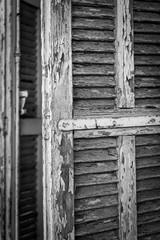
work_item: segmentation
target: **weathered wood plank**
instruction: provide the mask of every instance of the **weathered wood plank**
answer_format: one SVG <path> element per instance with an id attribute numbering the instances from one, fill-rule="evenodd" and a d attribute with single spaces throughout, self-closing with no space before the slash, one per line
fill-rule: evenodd
<path id="1" fill-rule="evenodd" d="M 160 10 L 160 6 L 159 2 L 155 2 L 151 1 L 149 3 L 145 1 L 145 4 L 144 1 L 134 1 L 134 10 L 136 11 L 140 11 L 145 12 L 143 11 L 150 12 L 158 12 L 159 14 Z"/>
<path id="2" fill-rule="evenodd" d="M 146 56 L 148 55 L 139 56 L 135 55 L 135 64 L 138 65 L 144 65 L 148 66 L 149 64 L 149 66 L 154 65 L 160 65 L 160 57 L 159 55 L 155 56 L 156 55 L 150 55 Z"/>
<path id="3" fill-rule="evenodd" d="M 75 213 L 76 218 L 75 221 L 76 224 L 86 223 L 88 222 L 95 221 L 97 222 L 99 220 L 107 218 L 105 217 L 110 218 L 112 218 L 118 216 L 118 207 L 116 206 L 109 206 L 111 207 L 97 209 L 93 209 L 84 211 L 80 211 Z"/>
<path id="4" fill-rule="evenodd" d="M 117 173 L 118 172 L 111 172 L 111 173 L 91 174 L 76 176 L 75 177 L 76 186 L 84 186 L 97 185 L 109 183 L 116 183 L 118 182 Z"/>
<path id="5" fill-rule="evenodd" d="M 160 75 L 159 66 L 136 66 L 135 69 L 135 75 L 138 76 L 146 76 L 150 77 L 155 76 L 159 77 Z"/>
<path id="6" fill-rule="evenodd" d="M 73 39 L 72 46 L 73 53 L 74 51 L 85 52 L 103 52 L 101 53 L 110 52 L 115 52 L 115 47 L 113 42 L 108 42 L 92 41 L 74 41 Z"/>
<path id="7" fill-rule="evenodd" d="M 103 6 L 109 6 L 113 7 L 114 5 L 114 4 L 113 0 L 100 0 L 102 1 L 96 0 L 72 0 L 72 3 L 78 5 L 76 4 L 80 5 L 84 5 L 82 6 L 88 5 L 93 6 L 91 5 L 96 6 L 100 6 L 98 5 Z"/>
<path id="8" fill-rule="evenodd" d="M 136 168 L 139 169 L 144 168 L 148 168 L 153 167 L 160 166 L 160 163 L 159 156 L 152 156 L 150 157 L 138 158 L 136 162 Z"/>
<path id="9" fill-rule="evenodd" d="M 99 42 L 106 41 L 114 41 L 114 32 L 110 30 L 106 31 L 87 30 L 75 29 L 73 29 L 72 36 L 73 40 L 83 40 L 85 41 L 89 40 L 94 41 L 101 41 Z"/>
<path id="10" fill-rule="evenodd" d="M 83 87 L 115 87 L 115 80 L 113 76 L 73 76 L 73 86 L 76 87 L 80 87 L 78 88 Z M 156 82 L 160 83 L 160 79 L 159 81 Z"/>
<path id="11" fill-rule="evenodd" d="M 134 32 L 139 33 L 137 32 L 142 33 L 142 32 L 145 33 L 160 33 L 160 28 L 158 24 L 154 23 L 139 23 L 135 22 L 134 25 Z"/>
<path id="12" fill-rule="evenodd" d="M 149 134 L 149 135 L 153 134 L 160 133 L 160 127 L 158 126 L 153 127 L 149 126 L 150 127 L 135 127 L 129 128 L 131 127 L 116 129 L 106 129 L 94 130 L 76 131 L 74 132 L 74 136 L 75 140 L 77 138 L 98 138 L 102 137 L 117 136 L 117 137 L 121 135 L 121 136 L 142 135 Z"/>
<path id="13" fill-rule="evenodd" d="M 158 145 L 156 144 L 160 145 L 160 136 L 159 134 L 155 134 L 151 136 L 146 135 L 148 136 L 137 136 L 136 139 L 136 146 L 142 146 L 149 145 L 147 146 L 152 145 Z"/>
<path id="14" fill-rule="evenodd" d="M 72 118 L 72 71 L 71 48 L 71 1 L 66 0 L 60 1 L 48 1 L 42 0 L 41 5 L 41 25 L 42 33 L 41 37 L 42 41 L 42 88 L 43 132 L 43 174 L 44 178 L 43 187 L 43 193 L 44 199 L 43 203 L 44 215 L 44 238 L 47 240 L 53 239 L 57 240 L 62 239 L 74 239 L 74 210 L 73 177 L 73 155 L 72 151 L 73 145 L 73 140 L 72 133 L 61 133 L 57 127 L 57 124 L 61 118 Z"/>
<path id="15" fill-rule="evenodd" d="M 146 108 L 151 109 L 155 109 L 159 110 L 160 108 L 160 98 L 153 98 L 155 99 L 149 98 L 145 98 L 147 99 L 136 99 L 135 104 L 136 102 L 136 107 L 142 109 Z"/>
<path id="16" fill-rule="evenodd" d="M 88 139 L 77 139 L 74 143 L 74 150 L 76 151 L 89 149 L 93 149 L 93 150 L 95 149 L 112 148 L 117 146 L 117 139 L 113 137 L 107 137 L 109 138 L 92 139 L 86 140 Z"/>
<path id="17" fill-rule="evenodd" d="M 91 210 L 94 209 L 108 207 L 118 205 L 118 195 L 116 194 L 112 195 L 106 196 L 105 195 L 100 197 L 101 196 L 97 196 L 93 198 L 94 197 L 90 198 L 86 198 L 78 200 L 76 200 L 75 205 L 75 211 Z"/>
<path id="18" fill-rule="evenodd" d="M 141 116 L 121 117 L 116 117 L 96 118 L 92 118 L 86 119 L 88 118 L 78 119 L 74 119 L 60 120 L 58 125 L 60 130 L 66 131 L 77 130 L 99 129 L 115 128 L 132 127 L 136 127 L 145 126 L 143 127 L 152 126 L 159 126 L 160 124 L 160 116 L 158 115 L 152 115 L 148 116 Z"/>
<path id="19" fill-rule="evenodd" d="M 137 192 L 147 191 L 148 190 L 159 189 L 160 187 L 160 178 L 153 178 L 151 179 L 146 179 L 137 181 Z"/>
<path id="20" fill-rule="evenodd" d="M 160 211 L 156 211 L 156 212 L 147 213 L 141 214 L 139 214 L 138 219 L 138 227 L 143 224 L 151 223 L 155 222 L 156 225 L 158 221 L 159 223 L 160 221 Z"/>
<path id="21" fill-rule="evenodd" d="M 158 145 L 155 145 L 151 146 L 140 146 L 136 147 L 136 158 L 146 157 L 153 156 L 159 156 L 160 154 L 160 146 Z"/>
<path id="22" fill-rule="evenodd" d="M 120 239 L 118 237 L 118 230 L 112 230 L 114 231 L 110 230 L 112 231 L 107 231 L 107 232 L 105 231 L 101 233 L 97 233 L 93 234 L 85 235 L 81 237 L 76 237 L 77 240 L 94 240 L 92 239 L 97 240 L 101 239 L 106 240 L 116 240 Z"/>
<path id="23" fill-rule="evenodd" d="M 134 36 L 134 41 L 135 43 L 139 43 L 144 44 L 142 43 L 149 44 L 147 43 L 154 44 L 159 44 L 160 42 L 160 34 L 158 33 L 154 34 L 148 33 L 143 34 L 145 33 L 136 33 L 135 31 Z"/>
<path id="24" fill-rule="evenodd" d="M 115 26 L 114 21 L 113 19 L 93 19 L 73 17 L 72 24 L 72 28 L 85 29 L 103 30 L 114 30 Z"/>
<path id="25" fill-rule="evenodd" d="M 79 117 L 80 119 L 83 115 L 84 117 L 86 116 L 99 115 L 103 113 L 103 114 L 107 114 L 109 109 L 114 109 L 116 105 L 115 100 L 111 99 L 107 99 L 103 100 L 99 99 L 91 100 L 86 100 L 88 99 L 84 100 L 74 101 L 74 117 Z"/>
<path id="26" fill-rule="evenodd" d="M 160 87 L 160 77 L 136 77 L 135 80 L 135 86 L 136 88 L 147 87 Z"/>
<path id="27" fill-rule="evenodd" d="M 135 155 L 135 148 L 134 150 L 135 142 L 135 137 L 125 136 L 122 137 L 119 137 L 119 205 L 120 205 L 119 209 L 120 223 L 119 221 L 120 229 L 120 239 L 124 239 L 128 240 L 133 239 L 137 240 L 137 231 L 136 227 L 137 223 L 136 200 L 136 176 Z"/>
<path id="28" fill-rule="evenodd" d="M 149 168 L 137 169 L 137 180 L 147 179 L 152 178 L 160 177 L 160 167 L 158 166 L 154 167 L 152 166 Z"/>
<path id="29" fill-rule="evenodd" d="M 147 213 L 145 212 L 159 211 L 160 209 L 160 199 L 156 199 L 158 200 L 149 201 L 141 203 L 138 204 L 137 209 L 138 214 Z"/>
<path id="30" fill-rule="evenodd" d="M 84 63 L 101 64 L 114 64 L 114 54 L 110 53 L 106 54 L 108 53 L 74 53 L 73 55 L 72 62 L 75 63 Z"/>
<path id="31" fill-rule="evenodd" d="M 82 224 L 79 224 L 75 226 L 76 232 L 75 230 L 76 234 L 76 238 L 78 236 L 82 236 L 87 234 L 90 235 L 88 234 L 98 233 L 106 231 L 110 231 L 111 230 L 113 231 L 114 229 L 118 229 L 118 219 L 117 217 L 115 218 L 110 218 L 109 220 L 109 218 L 101 220 L 94 222 L 95 221 Z"/>
<path id="32" fill-rule="evenodd" d="M 83 199 L 100 196 L 107 196 L 115 194 L 119 193 L 118 192 L 117 187 L 117 183 L 115 183 L 105 184 L 107 183 L 101 185 L 97 185 L 77 187 L 77 185 L 74 186 L 76 187 L 75 194 L 76 194 L 75 197 L 76 201 L 78 199 Z"/>
<path id="33" fill-rule="evenodd" d="M 144 44 L 136 43 L 135 42 L 134 47 L 135 54 L 144 54 L 144 55 L 148 54 L 152 54 L 157 55 L 155 54 L 160 54 L 160 47 L 158 45 L 150 43 L 151 44 Z M 135 63 L 136 65 L 136 62 Z"/>
<path id="34" fill-rule="evenodd" d="M 73 74 L 76 75 L 100 75 L 100 76 L 104 75 L 109 76 L 113 76 L 115 73 L 114 69 L 114 65 L 94 64 L 86 64 L 88 65 L 82 64 L 74 64 L 73 67 Z"/>
<path id="35" fill-rule="evenodd" d="M 159 188 L 155 189 L 150 190 L 152 191 L 148 191 L 146 190 L 147 191 L 142 191 L 137 193 L 137 202 L 145 202 L 151 200 L 160 199 L 160 193 Z"/>
<path id="36" fill-rule="evenodd" d="M 115 90 L 114 88 L 99 88 L 93 87 L 95 88 L 74 88 L 73 95 L 74 99 L 111 99 L 116 97 Z"/>
<path id="37" fill-rule="evenodd" d="M 133 108 L 134 106 L 134 63 L 133 42 L 133 22 L 132 1 L 124 0 L 122 0 L 117 2 L 117 26 L 116 47 L 116 71 L 117 93 L 117 106 L 120 108 Z"/>
<path id="38" fill-rule="evenodd" d="M 106 17 L 113 18 L 115 15 L 114 9 L 105 7 L 100 8 L 99 6 L 99 8 L 91 6 L 90 7 L 88 6 L 83 6 L 73 5 L 72 8 L 72 16 L 75 17 L 82 17 L 86 18 L 90 17 L 97 18 L 104 18 Z"/>
<path id="39" fill-rule="evenodd" d="M 147 12 L 141 12 L 135 11 L 134 14 L 134 21 L 137 22 L 148 22 L 148 21 L 152 23 L 152 22 L 159 23 L 160 21 L 160 17 L 159 13 Z"/>
<path id="40" fill-rule="evenodd" d="M 155 98 L 160 98 L 160 88 L 156 87 L 158 88 L 137 88 L 135 91 L 135 97 L 138 99 L 145 98 L 143 99 L 148 98 L 154 99 Z M 160 104 L 160 99 L 159 102 Z"/>
<path id="41" fill-rule="evenodd" d="M 75 151 L 74 153 L 75 163 L 80 163 L 91 162 L 108 161 L 113 160 L 117 160 L 118 157 L 117 154 L 116 148 L 110 148 L 106 149 L 101 149 L 91 150 Z"/>
<path id="42" fill-rule="evenodd" d="M 5 215 L 5 141 L 4 136 L 5 128 L 4 130 L 5 104 L 5 53 L 6 55 L 5 48 L 6 44 L 5 39 L 5 16 L 6 12 L 5 5 L 5 1 L 1 1 L 0 4 L 0 64 L 0 113 L 0 227 L 1 225 L 0 232 L 0 240 L 4 239 L 5 225 L 4 227 Z"/>
<path id="43" fill-rule="evenodd" d="M 106 161 L 106 162 L 90 163 L 78 163 L 74 165 L 75 173 L 75 175 L 80 175 L 84 174 L 97 173 L 108 172 L 117 171 L 118 169 L 117 165 L 117 161 Z"/>

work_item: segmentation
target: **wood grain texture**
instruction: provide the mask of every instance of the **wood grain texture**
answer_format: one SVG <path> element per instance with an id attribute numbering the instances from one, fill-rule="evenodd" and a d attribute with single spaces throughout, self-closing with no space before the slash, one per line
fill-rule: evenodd
<path id="1" fill-rule="evenodd" d="M 134 106 L 134 63 L 133 42 L 133 22 L 132 1 L 126 0 L 120 0 L 122 1 L 117 1 L 117 26 L 116 47 L 116 71 L 117 93 L 117 106 L 120 108 L 133 108 Z"/>
<path id="2" fill-rule="evenodd" d="M 72 16 L 75 17 L 85 17 L 83 18 L 91 17 L 89 18 L 93 17 L 100 18 L 106 17 L 105 18 L 109 17 L 107 18 L 113 18 L 115 14 L 114 11 L 114 9 L 105 7 L 100 8 L 99 6 L 98 9 L 95 5 L 95 7 L 91 6 L 90 7 L 86 6 L 80 6 L 76 5 L 75 7 L 73 4 L 72 11 Z"/>
<path id="3" fill-rule="evenodd" d="M 71 50 L 71 1 L 64 0 L 62 1 L 42 1 L 41 6 L 41 24 L 42 33 L 41 37 L 42 41 L 42 94 L 43 98 L 42 102 L 43 116 L 43 158 L 44 162 L 43 167 L 44 180 L 43 184 L 44 204 L 44 239 L 47 240 L 53 239 L 57 240 L 61 239 L 74 239 L 74 206 L 73 183 L 73 155 L 72 151 L 73 145 L 72 133 L 63 133 L 58 130 L 57 124 L 61 118 L 72 118 L 72 73 Z"/>
<path id="4" fill-rule="evenodd" d="M 63 131 L 79 130 L 100 129 L 108 129 L 113 128 L 111 129 L 117 128 L 136 127 L 140 127 L 145 126 L 143 127 L 152 126 L 159 126 L 160 124 L 160 116 L 158 115 L 147 115 L 149 116 L 144 116 L 118 117 L 95 118 L 90 118 L 74 119 L 60 120 L 58 124 L 59 129 Z"/>
<path id="5" fill-rule="evenodd" d="M 99 42 L 92 40 L 94 41 L 75 41 L 73 40 L 72 44 L 72 48 L 73 52 L 77 51 L 82 52 L 103 52 L 101 53 L 110 52 L 115 52 L 115 47 L 113 42 L 103 42 L 97 41 Z"/>
<path id="6" fill-rule="evenodd" d="M 83 5 L 84 6 L 86 5 L 93 6 L 91 5 L 96 6 L 94 5 L 98 6 L 100 5 L 101 6 L 114 7 L 114 2 L 111 0 L 100 0 L 102 1 L 96 0 L 72 0 L 72 3 L 78 5 L 76 4 L 81 5 Z"/>
<path id="7" fill-rule="evenodd" d="M 4 128 L 5 100 L 5 52 L 5 12 L 5 1 L 1 1 L 0 4 L 0 64 L 1 62 L 0 67 L 0 227 L 1 225 L 0 232 L 0 240 L 4 239 L 5 225 L 4 227 L 5 213 L 5 165 L 5 144 L 4 133 L 5 129 Z"/>
<path id="8" fill-rule="evenodd" d="M 125 136 L 122 137 L 119 137 L 119 202 L 120 206 L 119 210 L 120 222 L 120 239 L 127 239 L 125 240 L 133 239 L 137 240 L 137 231 L 136 226 L 137 222 L 136 203 L 136 177 L 135 156 L 135 148 L 134 150 L 135 142 L 135 137 Z"/>

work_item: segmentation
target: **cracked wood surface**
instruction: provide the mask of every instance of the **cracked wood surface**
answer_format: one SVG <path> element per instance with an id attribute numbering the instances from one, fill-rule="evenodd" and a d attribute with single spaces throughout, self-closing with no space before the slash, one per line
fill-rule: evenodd
<path id="1" fill-rule="evenodd" d="M 134 106 L 134 59 L 133 38 L 133 16 L 132 18 L 133 12 L 133 4 L 132 0 L 120 0 L 118 1 L 117 2 L 117 28 L 116 49 L 116 71 L 117 93 L 117 106 L 120 108 L 133 108 Z"/>
<path id="2" fill-rule="evenodd" d="M 114 133 L 114 129 L 121 128 L 136 127 L 159 126 L 160 124 L 160 116 L 158 115 L 152 115 L 150 116 L 141 116 L 121 117 L 112 117 L 100 118 L 90 119 L 92 118 L 84 119 L 76 119 L 60 120 L 58 124 L 60 130 L 63 131 L 81 130 L 98 129 L 110 129 L 110 127 Z"/>
<path id="3" fill-rule="evenodd" d="M 0 240 L 4 239 L 4 213 L 5 205 L 4 207 L 5 199 L 5 191 L 4 193 L 5 185 L 5 174 L 4 147 L 4 120 L 5 102 L 4 96 L 5 88 L 4 90 L 5 74 L 5 1 L 1 1 L 0 4 L 0 64 L 1 62 L 0 67 Z"/>
<path id="4" fill-rule="evenodd" d="M 73 184 L 73 145 L 72 132 L 64 133 L 60 131 L 57 126 L 58 123 L 61 118 L 72 118 L 72 73 L 71 50 L 71 1 L 63 0 L 47 1 L 43 0 L 41 4 L 41 10 L 42 48 L 42 96 L 43 126 L 43 169 L 44 177 L 43 182 L 44 206 L 44 239 L 49 240 L 53 239 L 58 240 L 66 239 L 70 240 L 74 239 L 74 207 Z"/>
<path id="5" fill-rule="evenodd" d="M 116 51 L 117 49 L 116 58 L 117 58 L 116 67 L 117 106 L 119 108 L 134 108 L 135 104 L 134 89 L 134 60 L 133 37 L 133 0 L 117 0 L 117 28 Z M 135 136 L 126 136 L 121 134 L 118 138 L 118 158 L 119 166 L 118 170 L 119 180 L 119 234 L 120 240 L 137 240 L 137 220 L 136 197 L 136 178 L 135 155 Z M 139 127 L 138 124 L 142 124 L 140 118 L 135 118 L 132 123 L 133 123 L 132 127 Z M 149 122 L 145 122 L 143 126 L 147 126 Z M 129 122 L 130 117 L 128 115 L 127 121 Z"/>

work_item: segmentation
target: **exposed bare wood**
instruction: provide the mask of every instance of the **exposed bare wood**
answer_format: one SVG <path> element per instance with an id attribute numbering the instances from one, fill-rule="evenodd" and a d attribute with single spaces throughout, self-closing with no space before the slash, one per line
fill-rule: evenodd
<path id="1" fill-rule="evenodd" d="M 149 33 L 145 33 L 145 37 L 144 38 L 144 33 L 136 33 L 135 31 L 134 38 L 135 43 L 139 43 L 144 44 L 144 43 L 146 44 L 150 43 L 151 44 L 156 44 L 160 43 L 159 34 L 150 33 L 149 35 Z"/>
<path id="2" fill-rule="evenodd" d="M 75 213 L 76 217 L 76 221 L 75 222 L 76 224 L 85 223 L 93 221 L 96 221 L 107 218 L 111 218 L 117 216 L 118 214 L 118 210 L 117 206 L 110 206 L 110 207 L 99 209 L 95 209 L 83 211 L 80 211 Z"/>
<path id="3" fill-rule="evenodd" d="M 13 46 L 12 27 L 13 27 L 12 23 L 13 19 L 12 15 L 13 11 L 13 5 L 12 1 L 7 1 L 6 6 L 6 40 L 5 38 L 6 44 L 6 59 L 5 57 L 6 70 L 5 79 L 6 77 L 5 84 L 5 105 L 6 103 L 5 110 L 6 131 L 5 142 L 5 170 L 6 178 L 5 195 L 6 197 L 5 202 L 6 206 L 5 209 L 6 213 L 5 220 L 5 239 L 8 240 L 12 239 L 11 233 L 12 227 L 12 223 L 11 218 L 12 210 L 11 201 L 12 191 L 11 187 L 12 183 L 12 171 L 11 173 L 13 166 L 13 157 L 12 138 L 12 129 L 13 125 L 12 116 L 12 111 L 13 107 L 12 102 L 12 91 L 13 77 L 12 72 L 13 50 Z"/>
<path id="4" fill-rule="evenodd" d="M 117 161 L 110 161 L 102 162 L 103 161 L 96 163 L 79 163 L 75 164 L 75 175 L 80 175 L 84 174 L 97 173 L 106 172 L 110 172 L 118 170 L 117 163 Z"/>
<path id="5" fill-rule="evenodd" d="M 75 198 L 78 199 L 83 199 L 100 196 L 108 196 L 114 194 L 118 194 L 117 187 L 117 183 L 111 183 L 109 184 L 105 183 L 107 184 L 97 185 L 87 186 L 77 187 L 76 185 L 76 193 Z"/>
<path id="6" fill-rule="evenodd" d="M 141 32 L 146 33 L 160 33 L 160 29 L 158 24 L 154 23 L 143 23 L 135 22 L 134 25 L 134 31 L 136 32 L 143 33 Z"/>
<path id="7" fill-rule="evenodd" d="M 5 16 L 6 12 L 5 5 L 5 1 L 1 1 L 0 4 L 0 227 L 0 240 L 3 240 L 4 238 L 5 227 L 4 223 L 5 219 L 5 141 L 4 137 L 5 129 L 4 123 L 5 113 L 5 53 L 6 55 L 5 48 L 6 44 L 5 39 Z"/>
<path id="8" fill-rule="evenodd" d="M 147 21 L 152 22 L 158 23 L 160 22 L 159 13 L 149 12 L 138 12 L 138 11 L 136 12 L 135 10 L 134 15 L 134 20 L 137 22 L 149 22 Z"/>
<path id="9" fill-rule="evenodd" d="M 84 88 L 78 89 L 80 88 L 74 88 L 74 92 L 73 93 L 74 99 L 110 99 L 115 98 L 115 89 L 113 88 L 97 88 L 93 87 L 95 88 Z"/>
<path id="10" fill-rule="evenodd" d="M 74 53 L 73 56 L 73 63 L 89 63 L 96 64 L 94 63 L 101 64 L 114 64 L 114 54 L 112 53 Z"/>
<path id="11" fill-rule="evenodd" d="M 114 21 L 113 19 L 94 19 L 80 18 L 80 15 L 78 19 L 78 17 L 73 17 L 72 26 L 74 28 L 85 29 L 89 29 L 106 30 L 114 30 L 115 26 Z"/>
<path id="12" fill-rule="evenodd" d="M 95 233 L 99 232 L 98 233 L 112 230 L 117 230 L 118 228 L 118 221 L 117 217 L 113 217 L 115 218 L 110 218 L 109 220 L 109 218 L 101 220 L 95 222 L 95 221 L 82 224 L 78 224 L 76 227 L 76 239 L 77 237 L 78 236 L 82 236 L 86 234 L 91 234 Z"/>
<path id="13" fill-rule="evenodd" d="M 102 53 L 109 52 L 114 52 L 115 50 L 114 43 L 112 42 L 103 42 L 97 41 L 99 42 L 92 40 L 94 41 L 74 41 L 73 39 L 72 46 L 73 53 L 74 51 L 85 52 L 104 52 Z"/>
<path id="14" fill-rule="evenodd" d="M 115 230 L 105 231 L 105 230 L 101 233 L 97 233 L 88 235 L 80 236 L 81 237 L 76 237 L 77 240 L 94 240 L 92 239 L 97 240 L 101 239 L 106 240 L 113 240 L 113 239 L 117 240 L 118 238 L 118 232 L 116 228 Z"/>
<path id="15" fill-rule="evenodd" d="M 74 153 L 75 163 L 95 162 L 108 161 L 117 160 L 118 158 L 116 148 L 112 147 L 114 148 L 101 149 L 91 150 L 75 151 Z M 95 144 L 96 146 L 96 141 Z"/>
<path id="16" fill-rule="evenodd" d="M 99 140 L 92 138 L 94 139 L 89 139 L 88 141 L 85 139 L 80 139 L 75 141 L 74 148 L 75 151 L 90 149 L 99 149 L 116 147 L 117 145 L 117 139 L 113 137 L 109 137 L 107 138 L 103 138 L 97 139 Z"/>
<path id="17" fill-rule="evenodd" d="M 136 226 L 137 222 L 136 203 L 136 177 L 135 156 L 135 151 L 134 147 L 135 145 L 134 140 L 135 142 L 135 137 L 125 136 L 122 137 L 119 137 L 119 191 L 119 202 L 120 206 L 119 210 L 120 222 L 120 239 L 127 240 L 131 240 L 137 239 L 137 231 Z"/>
<path id="18" fill-rule="evenodd" d="M 71 1 L 66 0 L 60 1 L 47 1 L 43 0 L 41 3 L 41 23 L 42 33 L 41 37 L 42 41 L 42 91 L 43 101 L 42 99 L 43 119 L 43 170 L 44 180 L 43 184 L 44 204 L 44 239 L 47 240 L 53 239 L 57 240 L 62 239 L 74 239 L 74 205 L 73 182 L 73 155 L 72 150 L 73 146 L 72 133 L 61 133 L 57 127 L 57 124 L 61 118 L 72 118 L 72 73 L 71 50 Z"/>
<path id="19" fill-rule="evenodd" d="M 159 2 L 155 2 L 151 1 L 153 2 L 150 1 L 149 3 L 147 2 L 146 1 L 144 5 L 143 1 L 135 1 L 134 3 L 134 7 L 135 11 L 140 11 L 145 12 L 143 11 L 150 12 L 158 12 L 159 14 L 160 10 L 160 6 Z"/>
<path id="20" fill-rule="evenodd" d="M 81 40 L 88 41 L 86 40 L 99 41 L 114 41 L 114 32 L 110 30 L 111 31 L 107 30 L 109 31 L 103 31 L 89 30 L 73 29 L 73 40 Z"/>
<path id="21" fill-rule="evenodd" d="M 155 54 L 160 54 L 160 47 L 157 45 L 151 43 L 149 44 L 144 44 L 146 45 L 138 43 L 136 44 L 135 42 L 134 47 L 135 54 L 144 54 L 144 55 L 148 54 L 152 54 L 157 55 Z M 135 63 L 136 65 L 136 62 Z"/>
<path id="22" fill-rule="evenodd" d="M 80 87 L 78 88 L 83 87 L 115 87 L 115 80 L 113 76 L 73 76 L 73 86 L 76 87 Z M 160 81 L 156 81 L 159 82 L 160 82 Z"/>
<path id="23" fill-rule="evenodd" d="M 117 106 L 120 108 L 133 108 L 134 106 L 134 63 L 133 42 L 133 19 L 132 14 L 133 16 L 132 7 L 132 1 L 126 0 L 119 0 L 121 1 L 117 1 L 117 27 L 116 48 L 117 51 L 116 56 L 116 69 L 117 91 Z"/>
<path id="24" fill-rule="evenodd" d="M 118 195 L 116 194 L 112 194 L 114 195 L 107 196 L 103 195 L 105 196 L 99 196 L 90 198 L 86 198 L 78 200 L 75 203 L 75 211 L 78 211 L 101 208 L 112 206 L 118 205 Z"/>
<path id="25" fill-rule="evenodd" d="M 79 130 L 98 129 L 119 128 L 130 127 L 155 126 L 159 126 L 160 124 L 160 116 L 158 115 L 154 115 L 152 116 L 141 116 L 121 117 L 113 117 L 86 119 L 76 119 L 60 120 L 58 125 L 60 130 L 64 131 Z"/>
<path id="26" fill-rule="evenodd" d="M 143 135 L 147 134 L 151 135 L 153 134 L 160 133 L 160 128 L 159 126 L 155 126 L 155 127 L 150 126 L 148 127 L 131 127 L 116 129 L 103 129 L 95 130 L 75 131 L 74 134 L 74 138 L 94 138 L 106 137 L 113 136 L 124 136 L 139 135 Z"/>
<path id="27" fill-rule="evenodd" d="M 151 179 L 146 179 L 137 181 L 137 193 L 142 193 L 144 191 L 149 191 L 155 189 L 159 189 L 160 187 L 160 178 L 153 178 Z"/>
<path id="28" fill-rule="evenodd" d="M 114 6 L 114 4 L 112 0 L 100 0 L 102 1 L 96 0 L 72 0 L 73 5 L 74 4 L 85 5 L 83 6 L 88 5 L 93 6 L 91 5 L 96 6 L 94 5 L 98 6 L 96 5 L 105 6 Z"/>
<path id="29" fill-rule="evenodd" d="M 93 174 L 81 175 L 75 176 L 76 186 L 82 186 L 97 185 L 109 183 L 117 183 L 118 181 L 117 174 L 116 170 L 115 172 L 107 173 L 95 174 L 97 173 Z"/>
<path id="30" fill-rule="evenodd" d="M 99 8 L 91 6 L 90 7 L 86 6 L 76 6 L 78 5 L 74 6 L 73 4 L 73 17 L 86 17 L 84 18 L 91 17 L 101 18 L 104 17 L 109 17 L 113 18 L 115 14 L 113 9 L 112 9 L 105 7 Z"/>

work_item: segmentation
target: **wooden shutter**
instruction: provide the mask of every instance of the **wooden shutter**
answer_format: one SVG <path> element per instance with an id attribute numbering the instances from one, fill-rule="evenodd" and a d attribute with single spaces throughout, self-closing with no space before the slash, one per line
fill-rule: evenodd
<path id="1" fill-rule="evenodd" d="M 160 100 L 160 29 L 160 1 L 138 1 L 134 0 L 134 31 L 135 39 L 134 37 L 135 57 L 135 89 L 136 107 L 153 109 L 157 109 L 159 112 Z M 160 187 L 160 135 L 156 134 L 151 136 L 145 135 L 136 137 L 136 148 L 137 194 L 137 213 L 138 239 L 160 239 L 160 201 L 159 197 Z"/>
<path id="2" fill-rule="evenodd" d="M 56 238 L 55 240 L 68 238 L 79 240 L 85 239 L 124 240 L 159 239 L 159 139 L 160 129 L 159 100 L 158 82 L 159 78 L 158 48 L 159 34 L 159 22 L 158 17 L 159 1 L 145 1 L 146 7 L 142 1 L 122 0 L 72 0 L 72 8 L 68 1 L 48 2 L 42 1 L 42 49 L 43 71 L 43 139 L 45 167 L 44 171 L 45 177 L 44 205 L 46 209 L 45 224 L 46 229 L 45 234 L 46 239 Z M 150 22 L 152 16 L 156 22 L 152 29 Z M 148 28 L 149 34 L 145 33 Z M 153 14 L 148 14 L 149 10 Z"/>
<path id="3" fill-rule="evenodd" d="M 30 1 L 20 1 L 20 47 L 21 51 L 20 68 L 20 91 L 28 91 L 28 96 L 24 107 L 27 111 L 25 114 L 21 115 L 20 122 L 20 146 L 19 169 L 19 239 L 42 239 L 42 227 L 41 223 L 42 211 L 42 201 L 41 184 L 42 180 L 41 169 L 42 165 L 41 150 L 41 99 L 40 95 L 41 87 L 41 75 L 40 60 L 39 56 L 40 52 L 40 31 L 39 8 L 39 3 L 38 1 L 32 4 Z"/>

